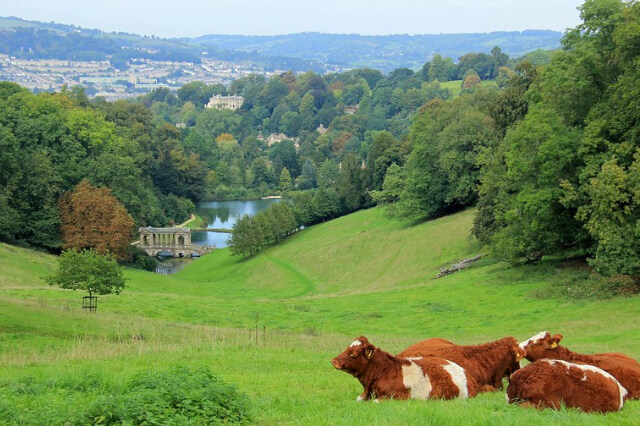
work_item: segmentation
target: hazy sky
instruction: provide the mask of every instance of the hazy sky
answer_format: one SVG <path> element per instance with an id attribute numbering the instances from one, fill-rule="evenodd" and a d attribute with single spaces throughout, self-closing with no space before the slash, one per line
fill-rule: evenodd
<path id="1" fill-rule="evenodd" d="M 1 0 L 0 16 L 16 16 L 24 19 L 71 24 L 108 31 L 121 31 L 166 37 L 195 36 L 210 34 L 281 34 L 301 32 L 311 32 L 376 34 L 424 34 L 498 31 L 503 30 L 549 29 L 562 31 L 579 23 L 579 14 L 576 9 L 584 0 L 278 0 L 60 0 Z"/>

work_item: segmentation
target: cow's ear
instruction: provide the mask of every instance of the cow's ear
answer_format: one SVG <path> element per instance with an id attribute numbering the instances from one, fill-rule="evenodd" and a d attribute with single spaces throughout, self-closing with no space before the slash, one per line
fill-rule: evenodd
<path id="1" fill-rule="evenodd" d="M 367 338 L 368 337 L 363 336 L 359 336 L 356 340 L 358 340 L 364 344 L 366 345 L 370 343 L 369 342 Z"/>
<path id="2" fill-rule="evenodd" d="M 363 346 L 363 352 L 365 356 L 367 359 L 371 359 L 372 356 L 375 349 L 375 347 L 365 338 L 364 337 Z"/>
<path id="3" fill-rule="evenodd" d="M 550 344 L 551 348 L 556 348 L 563 337 L 561 334 L 556 334 L 550 338 Z"/>

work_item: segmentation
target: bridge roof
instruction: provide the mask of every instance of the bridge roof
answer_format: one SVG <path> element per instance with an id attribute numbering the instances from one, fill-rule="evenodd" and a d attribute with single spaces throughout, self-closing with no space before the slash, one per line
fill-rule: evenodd
<path id="1" fill-rule="evenodd" d="M 166 234 L 173 233 L 190 233 L 190 228 L 184 227 L 169 227 L 165 228 L 153 227 L 140 227 L 139 230 L 140 233 L 147 232 L 159 234 L 166 233 Z"/>

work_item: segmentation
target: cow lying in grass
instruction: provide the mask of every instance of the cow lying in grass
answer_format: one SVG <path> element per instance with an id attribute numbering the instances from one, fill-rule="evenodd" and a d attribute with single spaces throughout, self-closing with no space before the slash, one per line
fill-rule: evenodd
<path id="1" fill-rule="evenodd" d="M 356 377 L 364 387 L 364 392 L 358 399 L 386 398 L 403 399 L 440 399 L 465 398 L 476 395 L 478 387 L 473 377 L 466 373 L 462 367 L 455 363 L 441 358 L 414 358 L 408 359 L 396 357 L 372 345 L 366 337 L 359 337 L 342 353 L 332 360 L 332 366 Z"/>
<path id="2" fill-rule="evenodd" d="M 571 351 L 565 347 L 558 345 L 564 336 L 558 334 L 551 336 L 547 331 L 539 333 L 519 345 L 526 353 L 526 358 L 531 361 L 546 358 L 589 364 L 598 367 L 614 376 L 629 393 L 629 399 L 640 399 L 640 363 L 633 359 L 621 353 L 579 354 Z"/>
<path id="3" fill-rule="evenodd" d="M 507 388 L 507 402 L 538 408 L 549 408 L 558 409 L 562 406 L 579 409 L 586 412 L 602 412 L 619 411 L 622 407 L 628 391 L 612 375 L 601 369 L 591 365 L 570 363 L 562 360 L 546 359 L 541 359 L 521 369 L 510 376 L 510 382 Z"/>
<path id="4" fill-rule="evenodd" d="M 406 358 L 419 356 L 426 357 L 437 356 L 455 362 L 465 369 L 476 381 L 480 387 L 480 391 L 491 391 L 503 388 L 502 379 L 519 369 L 519 360 L 524 357 L 524 351 L 519 348 L 517 340 L 512 337 L 506 337 L 499 340 L 479 345 L 458 345 L 440 338 L 428 339 L 417 343 L 400 352 L 397 356 Z"/>

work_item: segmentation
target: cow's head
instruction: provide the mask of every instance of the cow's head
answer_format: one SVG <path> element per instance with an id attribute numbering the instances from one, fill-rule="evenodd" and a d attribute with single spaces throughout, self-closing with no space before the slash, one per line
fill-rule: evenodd
<path id="1" fill-rule="evenodd" d="M 361 336 L 356 339 L 348 346 L 344 352 L 334 358 L 331 363 L 335 368 L 346 372 L 354 376 L 358 376 L 364 373 L 371 359 L 376 348 L 370 343 L 366 337 Z"/>
<path id="2" fill-rule="evenodd" d="M 520 344 L 519 347 L 523 349 L 526 353 L 526 358 L 532 362 L 542 358 L 555 358 L 554 354 L 557 352 L 558 345 L 564 336 L 557 334 L 551 336 L 549 332 L 544 331 L 528 339 Z"/>

